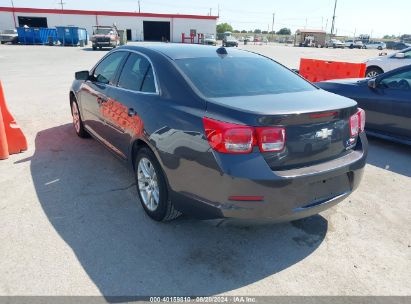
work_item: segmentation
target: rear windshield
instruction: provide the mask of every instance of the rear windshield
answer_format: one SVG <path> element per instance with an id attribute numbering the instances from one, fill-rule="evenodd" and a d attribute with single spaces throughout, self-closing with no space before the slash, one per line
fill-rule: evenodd
<path id="1" fill-rule="evenodd" d="M 176 62 L 186 76 L 191 80 L 194 85 L 204 96 L 209 98 L 218 97 L 224 97 L 245 96 L 274 94 L 315 90 L 315 87 L 292 72 L 271 60 L 263 57 L 230 57 L 195 58 L 178 59 Z"/>

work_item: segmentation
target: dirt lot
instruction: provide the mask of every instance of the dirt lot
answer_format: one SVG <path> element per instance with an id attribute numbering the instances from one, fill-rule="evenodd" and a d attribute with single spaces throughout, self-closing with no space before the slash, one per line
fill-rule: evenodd
<path id="1" fill-rule="evenodd" d="M 162 294 L 185 295 L 319 295 L 411 295 L 411 157 L 411 148 L 370 138 L 370 154 L 363 181 L 358 191 L 339 205 L 317 216 L 293 223 L 258 226 L 221 225 L 184 218 L 165 224 L 153 222 L 144 213 L 138 202 L 132 174 L 95 140 L 79 140 L 72 127 L 68 100 L 69 87 L 75 71 L 91 68 L 106 52 L 71 47 L 16 46 L 0 45 L 0 75 L 10 109 L 27 135 L 30 150 L 0 162 L 0 295 L 155 295 Z M 263 53 L 292 68 L 297 68 L 300 57 L 360 61 L 379 53 L 374 50 L 307 49 L 282 46 L 260 46 L 248 45 L 247 49 Z"/>

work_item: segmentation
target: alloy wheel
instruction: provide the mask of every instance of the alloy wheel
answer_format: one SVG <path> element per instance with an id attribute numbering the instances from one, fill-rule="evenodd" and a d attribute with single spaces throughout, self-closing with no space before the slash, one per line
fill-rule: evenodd
<path id="1" fill-rule="evenodd" d="M 142 198 L 143 202 L 147 209 L 151 211 L 155 211 L 158 207 L 160 199 L 159 187 L 156 172 L 154 167 L 150 160 L 144 157 L 139 160 L 137 171 L 138 188 Z"/>
<path id="2" fill-rule="evenodd" d="M 77 133 L 81 132 L 80 131 L 80 116 L 78 108 L 76 102 L 72 102 L 72 110 L 73 124 Z"/>
<path id="3" fill-rule="evenodd" d="M 367 73 L 366 77 L 371 78 L 375 77 L 379 75 L 379 73 L 375 71 L 371 71 Z"/>

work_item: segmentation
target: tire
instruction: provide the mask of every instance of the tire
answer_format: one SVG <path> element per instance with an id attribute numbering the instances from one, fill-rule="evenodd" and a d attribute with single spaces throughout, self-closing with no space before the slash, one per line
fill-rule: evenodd
<path id="1" fill-rule="evenodd" d="M 102 50 L 102 46 L 99 46 L 99 50 Z"/>
<path id="2" fill-rule="evenodd" d="M 89 133 L 85 130 L 83 122 L 81 118 L 80 112 L 77 101 L 76 100 L 72 100 L 71 105 L 71 111 L 73 119 L 73 124 L 76 134 L 81 138 L 86 138 L 90 137 Z"/>
<path id="3" fill-rule="evenodd" d="M 354 47 L 354 45 L 350 45 L 350 47 L 348 48 L 353 49 Z"/>
<path id="4" fill-rule="evenodd" d="M 367 68 L 365 77 L 372 78 L 378 76 L 378 75 L 383 73 L 383 70 L 381 68 L 377 67 L 371 67 Z"/>
<path id="5" fill-rule="evenodd" d="M 97 50 L 97 48 L 94 44 L 92 47 L 93 50 Z"/>
<path id="6" fill-rule="evenodd" d="M 380 46 L 376 49 L 381 50 L 382 50 L 384 49 Z"/>
<path id="7" fill-rule="evenodd" d="M 134 166 L 135 170 L 136 186 L 141 205 L 149 217 L 156 221 L 170 221 L 180 216 L 182 213 L 175 209 L 169 198 L 166 180 L 162 169 L 153 152 L 147 147 L 141 147 L 137 153 Z"/>

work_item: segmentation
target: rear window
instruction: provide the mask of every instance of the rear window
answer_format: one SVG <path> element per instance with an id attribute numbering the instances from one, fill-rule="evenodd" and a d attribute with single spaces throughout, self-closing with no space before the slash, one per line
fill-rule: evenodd
<path id="1" fill-rule="evenodd" d="M 191 80 L 194 85 L 204 96 L 209 98 L 218 97 L 250 96 L 255 95 L 277 94 L 281 93 L 296 92 L 315 90 L 315 87 L 292 72 L 271 60 L 263 57 L 230 57 L 193 58 L 179 59 L 176 62 L 186 76 Z"/>

